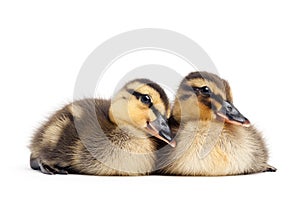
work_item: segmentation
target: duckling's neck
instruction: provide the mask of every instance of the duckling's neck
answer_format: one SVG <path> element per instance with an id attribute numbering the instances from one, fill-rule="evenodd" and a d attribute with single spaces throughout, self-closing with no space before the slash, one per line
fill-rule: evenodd
<path id="1" fill-rule="evenodd" d="M 141 130 L 134 126 L 129 124 L 123 123 L 118 123 L 118 121 L 117 121 L 115 130 L 109 133 L 109 138 L 111 142 L 120 147 L 126 149 L 127 152 L 142 154 L 149 154 L 149 156 L 154 156 L 152 155 L 156 147 L 156 144 L 152 138 L 150 138 L 149 134 L 142 130 Z"/>
<path id="2" fill-rule="evenodd" d="M 115 117 L 114 118 L 115 114 L 113 114 L 113 110 L 112 106 L 114 105 L 111 105 L 109 109 L 109 115 L 108 113 L 109 120 L 121 131 L 118 133 L 121 133 L 130 137 L 145 138 L 150 136 L 144 131 L 136 127 L 121 119 Z"/>
<path id="3" fill-rule="evenodd" d="M 123 119 L 127 119 L 129 117 L 128 114 L 127 105 L 123 98 L 118 96 L 120 96 L 119 94 L 111 100 L 111 103 L 109 107 L 108 116 L 110 121 L 118 126 L 125 124 L 129 124 Z"/>

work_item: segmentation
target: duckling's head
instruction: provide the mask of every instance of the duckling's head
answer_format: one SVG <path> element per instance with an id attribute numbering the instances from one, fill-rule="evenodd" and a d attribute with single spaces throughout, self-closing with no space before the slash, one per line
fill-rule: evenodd
<path id="1" fill-rule="evenodd" d="M 250 124 L 249 120 L 243 116 L 233 104 L 232 101 L 232 95 L 230 87 L 227 81 L 224 80 L 214 74 L 206 72 L 192 72 L 184 78 L 179 87 L 176 97 L 172 113 L 173 118 L 178 121 L 199 120 L 218 120 L 233 124 L 245 126 L 249 126 Z"/>
<path id="2" fill-rule="evenodd" d="M 115 123 L 120 126 L 132 126 L 152 135 L 166 142 L 175 148 L 175 141 L 173 140 L 174 136 L 171 131 L 167 123 L 167 119 L 169 118 L 170 114 L 170 107 L 168 98 L 166 94 L 162 88 L 157 84 L 150 80 L 146 79 L 136 79 L 126 84 L 113 98 L 110 109 L 109 114 L 110 119 Z"/>

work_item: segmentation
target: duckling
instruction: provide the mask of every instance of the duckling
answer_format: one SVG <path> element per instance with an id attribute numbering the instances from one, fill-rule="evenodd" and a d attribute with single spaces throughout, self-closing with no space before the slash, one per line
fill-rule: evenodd
<path id="1" fill-rule="evenodd" d="M 154 138 L 164 141 L 172 146 L 175 146 L 174 136 L 170 130 L 166 120 L 170 115 L 170 108 L 167 96 L 162 88 L 157 84 L 147 79 L 136 79 L 126 84 L 111 100 L 99 99 L 85 99 L 73 102 L 59 110 L 43 125 L 37 131 L 33 137 L 29 148 L 31 149 L 30 164 L 31 168 L 46 174 L 64 174 L 73 173 L 93 175 L 144 175 L 149 173 L 153 170 L 155 166 L 157 142 Z"/>
<path id="2" fill-rule="evenodd" d="M 162 174 L 177 175 L 212 176 L 234 175 L 255 173 L 269 171 L 275 171 L 277 169 L 267 164 L 268 156 L 268 151 L 260 132 L 253 126 L 252 126 L 247 118 L 243 116 L 233 104 L 232 93 L 228 82 L 214 74 L 206 72 L 192 72 L 184 78 L 179 87 L 171 113 L 169 121 L 169 125 L 176 135 L 175 139 L 177 143 L 175 150 L 167 148 L 160 156 L 158 164 Z"/>

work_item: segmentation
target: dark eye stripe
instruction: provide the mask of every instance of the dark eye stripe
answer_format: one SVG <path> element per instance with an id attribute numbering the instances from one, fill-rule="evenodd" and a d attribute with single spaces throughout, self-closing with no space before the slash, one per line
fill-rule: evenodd
<path id="1" fill-rule="evenodd" d="M 141 94 L 142 93 L 135 92 L 134 90 L 130 89 L 126 89 L 127 92 L 133 95 L 138 99 Z"/>
<path id="2" fill-rule="evenodd" d="M 190 86 L 186 84 L 184 84 L 180 87 L 184 90 L 187 91 L 194 92 L 193 87 Z"/>
<path id="3" fill-rule="evenodd" d="M 180 98 L 178 99 L 183 101 L 188 99 L 193 95 L 185 94 L 183 95 L 182 95 L 179 97 Z"/>
<path id="4" fill-rule="evenodd" d="M 210 101 L 206 99 L 201 99 L 201 103 L 208 107 L 208 108 L 213 110 L 217 110 L 217 107 Z"/>
<path id="5" fill-rule="evenodd" d="M 127 92 L 131 94 L 137 98 L 138 100 L 141 96 L 145 95 L 144 94 L 137 92 L 131 89 L 127 89 Z"/>
<path id="6" fill-rule="evenodd" d="M 210 96 L 210 98 L 211 98 L 217 101 L 218 103 L 222 104 L 223 100 L 222 96 L 218 94 L 217 96 L 216 94 L 212 92 Z M 183 90 L 188 91 L 195 93 L 195 92 L 193 88 L 194 87 L 188 86 L 190 85 L 183 84 L 181 87 Z M 189 95 L 185 95 L 187 94 L 183 95 L 179 98 L 182 100 L 186 100 L 185 99 L 189 98 Z"/>
<path id="7" fill-rule="evenodd" d="M 127 93 L 128 92 L 133 95 L 138 99 L 139 99 L 143 96 L 146 95 L 135 91 L 131 89 L 127 89 Z M 153 104 L 154 103 L 150 102 L 147 104 L 150 109 L 153 105 Z"/>
<path id="8" fill-rule="evenodd" d="M 219 95 L 217 95 L 213 93 L 211 95 L 212 100 L 213 98 L 214 100 L 222 105 L 224 100 L 223 100 L 222 96 L 218 94 Z"/>

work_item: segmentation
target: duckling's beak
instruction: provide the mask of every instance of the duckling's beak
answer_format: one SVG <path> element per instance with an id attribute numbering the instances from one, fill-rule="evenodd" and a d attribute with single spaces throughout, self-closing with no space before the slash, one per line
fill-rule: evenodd
<path id="1" fill-rule="evenodd" d="M 240 125 L 245 127 L 249 127 L 250 125 L 250 121 L 239 112 L 237 108 L 234 107 L 234 105 L 224 100 L 222 108 L 217 113 L 218 116 L 225 120 L 225 122 L 237 125 Z"/>
<path id="2" fill-rule="evenodd" d="M 149 133 L 154 136 L 161 140 L 162 140 L 169 144 L 170 146 L 175 147 L 176 145 L 176 143 L 174 139 L 175 136 L 171 131 L 166 121 L 163 116 L 159 113 L 156 113 L 156 120 L 147 123 L 147 127 L 146 128 Z"/>

